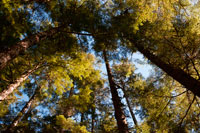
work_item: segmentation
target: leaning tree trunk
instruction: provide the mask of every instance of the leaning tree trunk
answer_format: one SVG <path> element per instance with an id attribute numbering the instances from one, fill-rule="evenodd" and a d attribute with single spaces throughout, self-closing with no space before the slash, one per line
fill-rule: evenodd
<path id="1" fill-rule="evenodd" d="M 11 47 L 4 51 L 0 53 L 0 70 L 1 70 L 5 67 L 6 67 L 9 62 L 15 58 L 20 54 L 26 51 L 27 49 L 43 40 L 44 40 L 50 37 L 56 33 L 62 28 L 60 27 L 56 28 L 53 28 L 47 31 L 37 33 L 20 41 Z"/>
<path id="2" fill-rule="evenodd" d="M 134 123 L 137 128 L 138 126 L 137 120 L 134 113 L 133 112 L 131 105 L 129 101 L 128 96 L 126 92 L 125 86 L 123 82 L 121 82 L 122 87 L 121 88 L 124 94 L 124 96 L 126 100 L 130 113 Z"/>
<path id="3" fill-rule="evenodd" d="M 18 78 L 13 82 L 15 83 L 11 83 L 11 84 L 7 86 L 7 89 L 4 89 L 0 94 L 0 101 L 1 101 L 5 100 L 8 95 L 10 94 L 22 84 L 28 77 L 40 67 L 40 63 L 39 65 L 37 65 L 32 69 L 29 70 L 22 75 L 20 75 L 22 76 Z"/>
<path id="4" fill-rule="evenodd" d="M 6 131 L 9 132 L 11 132 L 13 128 L 17 126 L 17 125 L 23 117 L 24 115 L 30 107 L 34 100 L 40 89 L 40 87 L 36 88 L 36 89 L 33 95 L 32 96 L 23 108 L 14 119 L 11 124 L 12 125 L 9 125 Z"/>
<path id="5" fill-rule="evenodd" d="M 55 34 L 59 32 L 61 32 L 71 34 L 76 34 L 83 35 L 92 36 L 92 34 L 82 33 L 81 33 L 70 31 L 65 30 L 64 32 L 65 27 L 64 24 L 63 26 L 55 27 L 57 28 L 52 28 L 49 30 L 37 33 L 22 40 L 17 43 L 11 47 L 2 52 L 0 52 L 0 70 L 1 70 L 6 67 L 9 62 L 15 58 L 20 54 L 24 52 L 29 48 L 34 45 L 39 44 L 39 42 L 48 38 L 50 38 Z"/>
<path id="6" fill-rule="evenodd" d="M 176 68 L 171 65 L 166 63 L 163 61 L 157 56 L 152 53 L 141 44 L 137 42 L 132 38 L 128 38 L 134 45 L 138 50 L 140 52 L 153 63 L 163 70 L 164 71 L 170 76 L 184 86 L 189 90 L 195 95 L 199 97 L 200 97 L 200 81 L 192 77 L 181 69 L 180 68 Z"/>
<path id="7" fill-rule="evenodd" d="M 108 59 L 107 58 L 106 51 L 103 51 L 104 61 L 105 61 L 108 77 L 112 98 L 113 103 L 115 112 L 115 117 L 117 121 L 118 129 L 120 133 L 126 133 L 130 132 L 128 130 L 128 126 L 125 115 L 123 111 L 123 109 L 120 97 L 118 95 L 117 89 L 115 85 L 111 71 L 111 70 Z"/>

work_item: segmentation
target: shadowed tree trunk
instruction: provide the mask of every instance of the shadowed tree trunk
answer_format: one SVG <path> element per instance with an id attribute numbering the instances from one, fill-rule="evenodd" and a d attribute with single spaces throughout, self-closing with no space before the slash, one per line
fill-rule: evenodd
<path id="1" fill-rule="evenodd" d="M 145 49 L 143 45 L 137 42 L 132 38 L 128 38 L 134 45 L 138 50 L 140 52 L 153 63 L 158 66 L 158 67 L 164 71 L 170 76 L 181 84 L 186 88 L 192 92 L 193 92 L 193 94 L 198 96 L 199 98 L 200 96 L 200 81 L 192 77 L 181 69 L 180 68 L 176 68 L 171 65 L 166 63 L 163 61 L 158 57 L 152 53 L 147 49 Z"/>
<path id="2" fill-rule="evenodd" d="M 2 52 L 0 52 L 0 70 L 1 70 L 6 67 L 9 62 L 15 58 L 20 54 L 24 52 L 29 48 L 34 45 L 40 44 L 39 43 L 39 42 L 48 38 L 50 38 L 55 34 L 59 32 L 61 32 L 71 34 L 76 34 L 81 35 L 92 36 L 92 34 L 81 33 L 69 31 L 65 30 L 65 27 L 63 26 L 59 26 L 61 27 L 52 28 L 49 30 L 37 33 L 31 36 L 27 37 L 24 39 L 20 41 L 14 45 Z"/>
<path id="3" fill-rule="evenodd" d="M 122 80 L 121 83 L 122 87 L 121 88 L 124 94 L 124 96 L 126 100 L 130 113 L 134 123 L 137 128 L 138 126 L 137 120 L 133 112 L 131 105 L 129 101 L 128 96 L 126 92 L 125 86 Z"/>
<path id="4" fill-rule="evenodd" d="M 91 123 L 92 121 L 91 126 L 91 133 L 94 133 L 95 131 L 95 123 L 96 113 L 96 109 L 95 105 L 96 101 L 96 94 L 97 93 L 93 92 L 93 103 L 94 107 L 93 105 L 91 109 L 92 111 L 92 115 L 91 113 L 92 117 L 92 120 Z"/>
<path id="5" fill-rule="evenodd" d="M 9 125 L 6 131 L 9 132 L 11 132 L 13 128 L 17 126 L 20 121 L 23 117 L 26 112 L 27 112 L 34 100 L 36 96 L 41 88 L 39 87 L 37 88 L 36 89 L 33 95 L 32 96 L 23 108 L 14 119 L 11 124 L 12 125 Z"/>
<path id="6" fill-rule="evenodd" d="M 110 87 L 112 98 L 113 103 L 115 112 L 115 117 L 117 121 L 118 129 L 120 133 L 126 133 L 130 132 L 128 130 L 128 126 L 125 115 L 124 114 L 122 105 L 120 97 L 118 95 L 117 89 L 115 85 L 111 71 L 111 70 L 108 59 L 107 60 L 107 55 L 105 50 L 104 49 L 103 54 L 105 63 L 107 71 L 108 78 L 110 86 Z"/>
<path id="7" fill-rule="evenodd" d="M 81 119 L 80 123 L 81 121 L 80 125 L 83 125 L 84 119 L 84 113 L 81 112 Z"/>
<path id="8" fill-rule="evenodd" d="M 32 69 L 29 70 L 22 75 L 20 75 L 22 76 L 18 78 L 13 82 L 15 83 L 11 83 L 11 84 L 7 86 L 7 89 L 4 89 L 0 94 L 0 101 L 1 101 L 5 100 L 8 95 L 10 94 L 22 84 L 28 77 L 40 67 L 40 63 L 39 65 L 37 65 Z"/>
<path id="9" fill-rule="evenodd" d="M 59 28 L 53 28 L 47 31 L 37 33 L 22 40 L 17 43 L 11 47 L 0 53 L 0 70 L 1 70 L 5 67 L 6 67 L 9 62 L 15 58 L 20 54 L 26 51 L 27 49 L 43 40 L 44 40 L 52 36 L 56 33 L 61 29 L 63 28 L 61 27 L 57 27 Z"/>
<path id="10" fill-rule="evenodd" d="M 95 117 L 95 108 L 93 106 L 92 111 L 92 118 L 91 129 L 91 133 L 94 133 L 94 129 Z"/>

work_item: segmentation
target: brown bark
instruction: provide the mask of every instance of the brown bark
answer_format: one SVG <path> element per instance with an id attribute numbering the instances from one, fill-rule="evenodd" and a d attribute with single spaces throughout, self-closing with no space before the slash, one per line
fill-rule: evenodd
<path id="1" fill-rule="evenodd" d="M 0 70 L 1 70 L 6 67 L 8 63 L 18 56 L 20 54 L 24 52 L 29 48 L 34 45 L 38 44 L 41 41 L 51 37 L 55 34 L 59 32 L 61 32 L 71 34 L 76 34 L 81 35 L 92 36 L 93 34 L 82 33 L 70 31 L 64 31 L 65 26 L 59 26 L 61 27 L 52 28 L 49 30 L 37 33 L 31 36 L 27 37 L 23 40 L 20 41 L 11 47 L 5 50 L 4 52 L 0 52 Z"/>
<path id="2" fill-rule="evenodd" d="M 64 114 L 66 118 L 68 118 L 74 115 L 75 111 L 75 109 L 71 103 L 63 110 L 65 111 Z M 71 90 L 70 88 L 68 99 L 69 99 L 73 96 L 74 92 L 73 94 L 74 89 L 74 85 L 72 88 L 71 86 Z M 74 84 L 74 83 L 73 82 L 73 84 Z"/>
<path id="3" fill-rule="evenodd" d="M 186 88 L 192 92 L 193 92 L 193 94 L 199 97 L 200 97 L 200 81 L 194 78 L 181 69 L 179 68 L 173 67 L 172 65 L 168 64 L 163 61 L 157 56 L 152 53 L 147 49 L 145 49 L 143 45 L 138 43 L 131 38 L 128 39 L 134 44 L 134 45 L 138 50 L 140 52 L 153 63 L 158 66 L 158 67 L 164 71 L 170 76 L 181 84 Z"/>
<path id="4" fill-rule="evenodd" d="M 38 87 L 35 91 L 31 98 L 29 100 L 20 112 L 19 114 L 18 112 L 18 114 L 15 118 L 11 124 L 11 125 L 8 126 L 7 130 L 8 132 L 12 131 L 13 128 L 17 126 L 17 125 L 23 117 L 24 115 L 28 110 L 33 102 L 35 98 L 38 93 L 38 92 L 40 89 L 40 87 Z"/>
<path id="5" fill-rule="evenodd" d="M 26 51 L 27 49 L 45 39 L 46 39 L 50 37 L 56 33 L 62 28 L 60 27 L 56 28 L 53 28 L 47 31 L 37 33 L 31 36 L 24 39 L 25 40 L 20 41 L 16 44 L 4 51 L 0 53 L 0 70 L 1 70 L 6 67 L 9 62 L 15 58 L 20 54 Z"/>
<path id="6" fill-rule="evenodd" d="M 40 65 L 36 65 L 33 69 L 31 69 L 26 72 L 24 73 L 26 74 L 20 75 L 22 76 L 18 78 L 13 82 L 15 83 L 12 83 L 6 87 L 8 88 L 4 90 L 0 93 L 0 101 L 1 101 L 5 100 L 8 95 L 10 94 L 22 84 L 32 73 L 38 69 Z"/>
<path id="7" fill-rule="evenodd" d="M 128 130 L 128 126 L 125 115 L 124 114 L 121 101 L 120 97 L 118 95 L 117 89 L 115 85 L 111 71 L 111 70 L 108 59 L 107 58 L 106 51 L 103 51 L 103 54 L 106 67 L 108 76 L 108 80 L 109 80 L 110 87 L 112 98 L 113 103 L 115 112 L 115 117 L 117 121 L 118 129 L 120 133 L 126 133 L 130 132 Z"/>
<path id="8" fill-rule="evenodd" d="M 134 114 L 130 103 L 128 98 L 124 84 L 125 83 L 121 83 L 122 86 L 123 84 L 122 88 L 121 88 L 124 94 L 124 96 L 126 100 L 130 113 L 134 123 L 137 128 L 138 126 L 137 120 Z"/>

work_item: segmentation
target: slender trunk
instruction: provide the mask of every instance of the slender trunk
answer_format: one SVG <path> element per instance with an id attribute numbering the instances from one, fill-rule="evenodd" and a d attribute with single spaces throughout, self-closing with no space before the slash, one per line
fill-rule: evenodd
<path id="1" fill-rule="evenodd" d="M 12 131 L 13 128 L 17 126 L 17 125 L 20 121 L 24 115 L 30 107 L 34 100 L 40 88 L 39 86 L 35 91 L 31 98 L 29 100 L 23 108 L 14 119 L 12 123 L 10 123 L 12 124 L 8 126 L 7 131 L 9 131 L 7 132 Z"/>
<path id="2" fill-rule="evenodd" d="M 120 84 L 124 86 L 121 88 L 124 94 L 124 96 L 126 100 L 130 113 L 132 117 L 134 123 L 137 128 L 138 126 L 138 124 L 136 118 L 134 114 L 130 103 L 128 98 L 124 84 L 125 83 L 122 83 Z"/>
<path id="3" fill-rule="evenodd" d="M 95 124 L 96 112 L 95 114 L 96 110 L 95 104 L 96 100 L 95 102 L 96 96 L 96 94 L 93 90 L 93 105 L 95 106 L 92 106 L 92 118 L 91 129 L 91 133 L 94 133 L 95 128 Z"/>
<path id="4" fill-rule="evenodd" d="M 118 129 L 120 133 L 126 133 L 130 132 L 128 130 L 128 126 L 125 115 L 124 114 L 121 101 L 120 97 L 118 95 L 117 89 L 115 85 L 111 71 L 111 70 L 108 59 L 107 58 L 106 52 L 104 49 L 103 53 L 104 59 L 106 66 L 108 77 L 109 82 L 110 86 L 111 93 L 112 95 L 112 99 L 114 107 L 115 113 L 115 117 L 117 121 Z"/>
<path id="5" fill-rule="evenodd" d="M 67 106 L 64 110 L 65 111 L 64 114 L 66 118 L 68 118 L 74 115 L 75 111 L 73 105 L 71 104 Z M 71 87 L 71 90 L 70 88 L 68 99 L 70 99 L 73 95 L 74 87 L 75 86 Z"/>
<path id="6" fill-rule="evenodd" d="M 81 121 L 80 125 L 83 125 L 84 119 L 84 113 L 81 113 Z"/>
<path id="7" fill-rule="evenodd" d="M 73 87 L 72 86 L 69 92 L 69 97 L 67 98 L 71 98 L 73 96 L 74 92 L 74 85 Z M 74 84 L 74 83 L 73 81 L 73 86 Z"/>
<path id="8" fill-rule="evenodd" d="M 94 128 L 95 116 L 95 108 L 93 106 L 92 111 L 92 120 L 91 129 L 91 133 L 94 133 Z"/>
<path id="9" fill-rule="evenodd" d="M 56 33 L 62 28 L 60 27 L 56 28 L 53 28 L 47 31 L 37 33 L 20 41 L 14 45 L 10 48 L 9 48 L 6 50 L 0 53 L 0 70 L 1 70 L 5 67 L 6 67 L 9 62 L 15 58 L 20 54 L 26 51 L 27 49 L 43 40 L 45 40 L 45 39 L 50 37 Z"/>
<path id="10" fill-rule="evenodd" d="M 28 70 L 25 74 L 21 75 L 22 76 L 18 78 L 13 82 L 15 83 L 11 83 L 11 84 L 7 86 L 7 89 L 4 89 L 0 94 L 0 101 L 1 101 L 5 100 L 8 95 L 10 94 L 22 84 L 20 83 L 23 83 L 32 73 L 38 69 L 40 65 L 36 65 L 33 69 Z"/>
<path id="11" fill-rule="evenodd" d="M 143 44 L 139 44 L 132 39 L 129 38 L 129 39 L 134 45 L 138 50 L 140 52 L 153 63 L 163 70 L 164 71 L 170 76 L 184 86 L 189 90 L 195 95 L 199 97 L 200 97 L 200 81 L 192 77 L 181 69 L 180 68 L 176 68 L 171 65 L 166 63 L 163 61 L 158 57 L 152 53 L 147 49 L 146 49 L 141 45 Z"/>

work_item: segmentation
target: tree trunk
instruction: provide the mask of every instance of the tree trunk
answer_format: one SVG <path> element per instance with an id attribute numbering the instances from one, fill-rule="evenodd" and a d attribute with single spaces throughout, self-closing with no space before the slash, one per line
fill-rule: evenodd
<path id="1" fill-rule="evenodd" d="M 124 96 L 126 100 L 130 113 L 134 123 L 137 128 L 138 126 L 138 124 L 135 116 L 132 110 L 131 104 L 130 103 L 126 92 L 124 83 L 121 83 L 122 87 L 123 88 L 121 88 L 124 94 Z"/>
<path id="2" fill-rule="evenodd" d="M 38 44 L 41 41 L 51 37 L 55 34 L 62 31 L 62 32 L 70 34 L 75 34 L 82 35 L 91 36 L 94 34 L 80 33 L 75 32 L 67 31 L 62 30 L 66 27 L 62 26 L 61 26 L 59 27 L 53 28 L 49 30 L 37 33 L 20 41 L 14 45 L 10 48 L 6 49 L 4 52 L 0 52 L 0 70 L 1 70 L 6 67 L 9 62 L 15 58 L 20 54 L 24 52 L 29 48 L 34 45 Z"/>
<path id="3" fill-rule="evenodd" d="M 200 96 L 200 81 L 192 77 L 181 69 L 180 68 L 176 68 L 169 64 L 167 64 L 158 57 L 152 53 L 147 49 L 145 49 L 143 45 L 138 43 L 133 40 L 135 39 L 130 38 L 129 39 L 134 45 L 138 50 L 140 52 L 153 63 L 163 70 L 164 71 L 170 76 L 181 84 L 186 88 L 192 92 L 193 92 L 193 94 L 198 96 L 199 98 Z"/>
<path id="4" fill-rule="evenodd" d="M 81 119 L 80 124 L 81 126 L 85 124 L 83 124 L 84 120 L 84 113 L 81 112 Z"/>
<path id="5" fill-rule="evenodd" d="M 95 131 L 95 123 L 96 113 L 96 109 L 95 105 L 96 101 L 95 102 L 96 98 L 96 94 L 93 90 L 93 101 L 94 107 L 93 105 L 91 109 L 92 111 L 92 118 L 91 129 L 91 133 L 94 133 Z"/>
<path id="6" fill-rule="evenodd" d="M 40 87 L 38 87 L 35 91 L 31 98 L 29 100 L 20 112 L 19 114 L 18 112 L 18 114 L 15 118 L 11 124 L 11 125 L 8 126 L 7 130 L 8 132 L 12 131 L 13 128 L 17 126 L 17 125 L 20 121 L 29 108 L 33 102 L 35 98 L 38 93 L 38 92 L 40 89 Z"/>
<path id="7" fill-rule="evenodd" d="M 104 49 L 103 54 L 105 63 L 107 71 L 109 83 L 110 84 L 110 88 L 112 96 L 112 99 L 114 107 L 115 113 L 115 117 L 117 121 L 118 129 L 120 133 L 126 133 L 130 132 L 128 130 L 128 126 L 125 115 L 124 114 L 121 101 L 120 97 L 118 95 L 117 89 L 115 85 L 111 71 L 111 70 L 108 59 L 107 58 L 106 52 Z"/>
<path id="8" fill-rule="evenodd" d="M 92 107 L 92 118 L 91 129 L 91 133 L 94 133 L 94 128 L 95 116 L 95 109 L 96 108 Z"/>
<path id="9" fill-rule="evenodd" d="M 20 83 L 22 83 L 35 71 L 40 67 L 40 63 L 39 65 L 37 65 L 32 69 L 27 71 L 25 74 L 21 75 L 22 76 L 18 78 L 13 82 L 15 83 L 11 83 L 11 84 L 7 86 L 7 89 L 4 89 L 0 94 L 0 101 L 1 101 L 5 100 L 8 95 L 10 94 L 22 84 Z"/>
<path id="10" fill-rule="evenodd" d="M 68 118 L 74 115 L 75 111 L 75 109 L 71 103 L 64 109 L 64 115 L 67 119 Z M 74 89 L 74 85 L 72 88 L 71 86 L 71 90 L 70 88 L 68 99 L 69 99 L 73 96 L 74 92 L 73 93 Z"/>
<path id="11" fill-rule="evenodd" d="M 20 54 L 26 51 L 27 49 L 43 40 L 50 37 L 59 31 L 62 27 L 57 27 L 59 28 L 53 28 L 47 31 L 37 33 L 20 41 L 11 47 L 7 49 L 3 52 L 0 53 L 0 70 L 1 70 L 5 67 L 6 67 L 9 62 L 15 58 Z"/>

